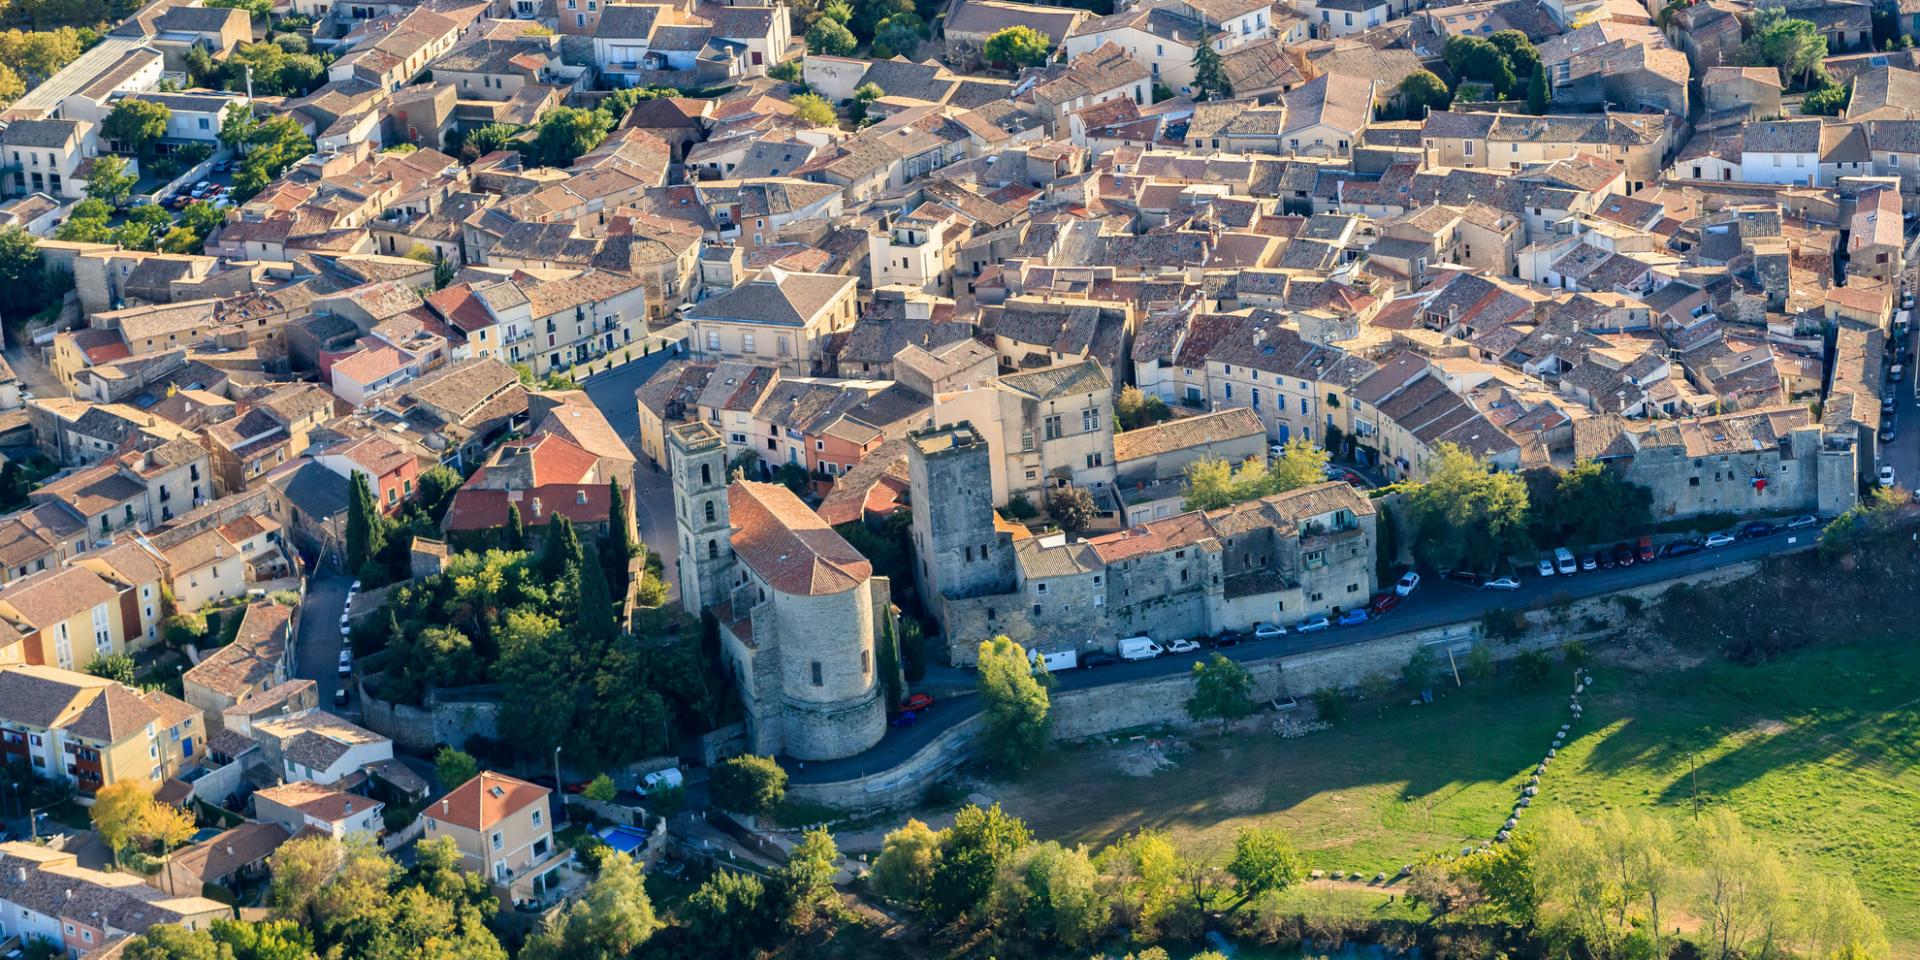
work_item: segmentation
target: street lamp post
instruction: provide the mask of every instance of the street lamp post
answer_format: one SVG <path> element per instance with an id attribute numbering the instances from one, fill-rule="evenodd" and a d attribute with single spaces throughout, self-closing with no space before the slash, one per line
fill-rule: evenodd
<path id="1" fill-rule="evenodd" d="M 562 745 L 556 745 L 553 753 L 555 777 L 555 794 L 558 801 L 559 821 L 566 821 L 564 785 L 561 779 L 560 768 L 560 756 L 562 749 Z"/>

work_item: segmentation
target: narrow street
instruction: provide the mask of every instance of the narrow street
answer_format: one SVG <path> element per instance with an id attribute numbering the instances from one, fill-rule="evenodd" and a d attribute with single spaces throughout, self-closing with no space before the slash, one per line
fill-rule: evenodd
<path id="1" fill-rule="evenodd" d="M 666 473 L 638 450 L 637 442 L 638 418 L 635 391 L 678 354 L 664 349 L 589 379 L 581 386 L 618 435 L 625 439 L 637 460 L 634 479 L 635 521 L 647 549 L 660 555 L 670 596 L 677 594 L 677 563 L 671 485 Z"/>

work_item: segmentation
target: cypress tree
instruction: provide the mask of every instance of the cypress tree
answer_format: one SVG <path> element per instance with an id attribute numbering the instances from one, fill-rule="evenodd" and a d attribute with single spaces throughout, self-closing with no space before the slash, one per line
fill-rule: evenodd
<path id="1" fill-rule="evenodd" d="M 539 563 L 540 570 L 550 579 L 561 579 L 566 573 L 569 565 L 580 565 L 584 559 L 583 550 L 571 522 L 563 515 L 555 514 L 548 522 Z"/>
<path id="2" fill-rule="evenodd" d="M 525 527 L 523 518 L 516 504 L 509 503 L 509 507 L 505 532 L 503 538 L 503 545 L 505 549 L 512 551 L 522 550 L 525 546 Z"/>
<path id="3" fill-rule="evenodd" d="M 384 518 L 380 515 L 374 498 L 362 473 L 354 472 L 351 479 L 350 502 L 346 533 L 346 559 L 349 573 L 361 572 L 381 551 L 385 544 Z"/>
<path id="4" fill-rule="evenodd" d="M 1535 115 L 1545 115 L 1552 99 L 1546 78 L 1544 66 L 1535 69 L 1530 80 L 1527 98 L 1529 112 Z"/>

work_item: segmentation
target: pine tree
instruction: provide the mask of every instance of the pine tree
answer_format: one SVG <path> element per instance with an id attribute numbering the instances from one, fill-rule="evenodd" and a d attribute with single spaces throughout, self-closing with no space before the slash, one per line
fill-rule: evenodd
<path id="1" fill-rule="evenodd" d="M 624 596 L 628 586 L 627 578 L 628 564 L 635 554 L 636 546 L 633 540 L 624 490 L 615 478 L 609 482 L 610 502 L 607 533 L 599 543 L 600 561 L 610 594 Z"/>
<path id="2" fill-rule="evenodd" d="M 503 545 L 505 549 L 512 551 L 524 550 L 525 546 L 525 527 L 523 518 L 516 504 L 509 504 L 506 528 L 503 538 Z"/>
<path id="3" fill-rule="evenodd" d="M 584 559 L 583 550 L 571 522 L 565 516 L 556 514 L 548 522 L 539 563 L 540 571 L 550 579 L 558 579 L 566 575 L 569 565 L 579 566 Z"/>
<path id="4" fill-rule="evenodd" d="M 1192 62 L 1195 73 L 1195 84 L 1203 93 L 1216 97 L 1232 97 L 1232 86 L 1225 73 L 1222 60 L 1217 52 L 1208 44 L 1202 42 L 1197 49 Z"/>
<path id="5" fill-rule="evenodd" d="M 1535 115 L 1545 115 L 1551 100 L 1551 96 L 1543 66 L 1535 69 L 1530 80 L 1527 98 L 1529 112 Z"/>
<path id="6" fill-rule="evenodd" d="M 350 502 L 346 533 L 346 558 L 349 571 L 356 573 L 363 570 L 385 547 L 385 518 L 379 513 L 375 499 L 368 486 L 365 475 L 355 472 L 351 479 Z"/>

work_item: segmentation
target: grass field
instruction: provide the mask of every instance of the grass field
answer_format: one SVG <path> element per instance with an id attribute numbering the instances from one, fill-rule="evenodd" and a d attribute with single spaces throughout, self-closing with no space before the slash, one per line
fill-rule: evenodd
<path id="1" fill-rule="evenodd" d="M 1701 802 L 1730 805 L 1771 841 L 1827 872 L 1852 875 L 1885 918 L 1900 955 L 1920 953 L 1920 786 L 1920 666 L 1893 643 L 1859 643 L 1806 649 L 1754 668 L 1711 659 L 1644 669 L 1601 665 L 1582 721 L 1544 779 L 1534 810 L 1560 803 L 1584 814 L 1615 806 L 1663 810 L 1684 826 L 1690 815 L 1696 761 Z M 1222 856 L 1238 828 L 1257 823 L 1284 827 L 1313 868 L 1390 874 L 1425 852 L 1457 848 L 1496 831 L 1524 779 L 1566 717 L 1567 685 L 1558 679 L 1547 688 L 1522 689 L 1498 679 L 1451 693 L 1431 706 L 1395 706 L 1382 713 L 1360 704 L 1332 730 L 1289 741 L 1268 733 L 1198 738 L 1174 767 L 1145 778 L 1122 774 L 1111 746 L 1076 747 L 999 792 L 1007 808 L 1028 819 L 1039 836 L 1100 844 L 1142 827 L 1164 828 L 1185 848 L 1201 855 Z"/>

